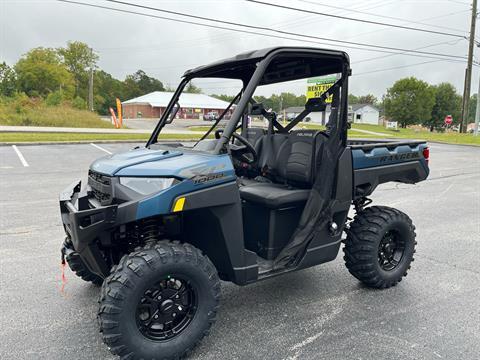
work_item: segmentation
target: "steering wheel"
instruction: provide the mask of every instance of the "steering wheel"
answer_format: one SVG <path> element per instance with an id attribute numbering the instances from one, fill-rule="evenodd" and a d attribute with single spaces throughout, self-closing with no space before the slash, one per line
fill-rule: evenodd
<path id="1" fill-rule="evenodd" d="M 242 162 L 249 164 L 255 163 L 258 159 L 258 155 L 254 147 L 244 137 L 237 133 L 233 131 L 232 138 L 238 141 L 242 145 L 238 145 L 232 142 L 229 146 L 232 156 L 236 158 Z M 215 132 L 215 138 L 218 139 L 220 138 L 223 131 L 222 129 L 217 129 Z M 252 156 L 246 156 L 250 154 Z"/>

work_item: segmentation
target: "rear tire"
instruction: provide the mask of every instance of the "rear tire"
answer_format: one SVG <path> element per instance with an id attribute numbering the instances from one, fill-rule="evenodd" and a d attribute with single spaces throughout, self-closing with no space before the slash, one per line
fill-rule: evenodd
<path id="1" fill-rule="evenodd" d="M 344 258 L 346 266 L 351 274 L 366 285 L 375 288 L 387 288 L 396 285 L 407 274 L 415 252 L 415 228 L 410 218 L 400 210 L 382 206 L 372 206 L 361 211 L 356 215 L 347 233 L 344 249 Z"/>
<path id="2" fill-rule="evenodd" d="M 220 283 L 215 267 L 201 251 L 189 244 L 166 241 L 160 241 L 146 246 L 124 256 L 116 267 L 112 268 L 111 274 L 106 278 L 100 294 L 98 319 L 104 342 L 112 353 L 124 359 L 179 359 L 193 349 L 208 332 L 215 320 L 220 296 Z"/>

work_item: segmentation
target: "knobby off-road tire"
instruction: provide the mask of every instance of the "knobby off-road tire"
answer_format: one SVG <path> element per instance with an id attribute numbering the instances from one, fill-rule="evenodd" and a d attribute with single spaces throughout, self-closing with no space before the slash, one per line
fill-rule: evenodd
<path id="1" fill-rule="evenodd" d="M 78 253 L 72 252 L 66 256 L 66 260 L 71 270 L 79 277 L 83 280 L 89 282 L 93 283 L 94 285 L 99 286 L 103 283 L 103 279 L 97 275 L 91 272 L 86 266 L 83 261 L 80 257 Z"/>
<path id="2" fill-rule="evenodd" d="M 415 228 L 410 218 L 400 210 L 382 206 L 373 206 L 363 210 L 356 215 L 347 233 L 344 249 L 344 258 L 346 266 L 351 274 L 369 287 L 378 288 L 387 288 L 396 285 L 407 274 L 415 252 Z"/>
<path id="3" fill-rule="evenodd" d="M 123 257 L 117 266 L 113 267 L 111 273 L 105 280 L 100 293 L 98 318 L 104 342 L 112 353 L 118 355 L 123 359 L 178 359 L 184 356 L 199 343 L 204 336 L 208 335 L 210 327 L 215 321 L 220 295 L 220 283 L 216 269 L 209 259 L 198 249 L 189 244 L 182 244 L 165 240 L 144 246 Z M 162 339 L 164 329 L 168 329 L 181 317 L 172 313 L 171 308 L 185 310 L 188 306 L 190 316 L 182 318 L 188 320 L 180 330 L 171 331 Z M 155 315 L 161 319 L 168 318 L 169 324 L 156 324 Z M 182 300 L 189 304 L 185 306 L 180 303 L 174 290 L 178 291 Z M 168 304 L 171 298 L 177 303 Z M 194 307 L 190 304 L 193 298 Z M 185 290 L 175 290 L 179 287 Z M 144 324 L 150 323 L 150 327 Z"/>

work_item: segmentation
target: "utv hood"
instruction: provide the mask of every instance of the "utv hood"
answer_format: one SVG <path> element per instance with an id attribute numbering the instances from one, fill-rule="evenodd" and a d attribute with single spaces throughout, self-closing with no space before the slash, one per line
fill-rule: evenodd
<path id="1" fill-rule="evenodd" d="M 181 178 L 189 178 L 198 174 L 211 173 L 222 171 L 229 173 L 233 173 L 233 166 L 228 155 L 217 155 L 201 152 L 182 149 L 156 149 L 140 148 L 121 153 L 115 154 L 100 158 L 91 164 L 90 169 L 100 173 L 112 176 L 171 176 Z"/>

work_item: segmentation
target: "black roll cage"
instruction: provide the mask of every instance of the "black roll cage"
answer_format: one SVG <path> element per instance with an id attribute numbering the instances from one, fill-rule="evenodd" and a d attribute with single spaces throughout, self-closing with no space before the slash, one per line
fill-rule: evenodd
<path id="1" fill-rule="evenodd" d="M 339 128 L 339 133 L 343 146 L 346 146 L 348 124 L 347 120 L 348 114 L 348 78 L 351 74 L 348 55 L 342 52 L 309 48 L 281 47 L 257 51 L 263 53 L 261 58 L 256 62 L 253 74 L 244 75 L 241 79 L 243 83 L 242 88 L 219 118 L 220 120 L 237 100 L 239 101 L 236 107 L 213 151 L 214 155 L 223 153 L 233 133 L 238 129 L 237 125 L 241 119 L 256 89 L 261 83 L 270 64 L 278 58 L 285 55 L 294 56 L 310 55 L 320 57 L 324 55 L 329 58 L 333 58 L 341 62 L 341 78 L 326 92 L 318 98 L 324 100 L 331 94 L 341 88 L 340 99 L 341 99 L 339 121 L 333 125 Z M 228 67 L 218 70 L 223 62 L 218 62 L 211 65 L 211 74 L 207 65 L 186 72 L 145 146 L 147 147 L 157 142 L 158 136 L 165 125 L 171 112 L 188 82 L 197 77 L 215 77 L 216 73 L 221 73 L 221 77 L 229 78 L 224 75 L 230 71 Z M 283 78 L 278 78 L 262 84 L 276 83 L 295 79 L 290 75 Z M 218 119 L 201 139 L 205 139 L 212 130 L 219 123 Z M 294 125 L 290 124 L 281 130 L 289 130 L 302 119 L 298 116 Z M 233 60 L 228 59 L 223 63 L 227 65 Z M 237 63 L 246 62 L 244 58 Z M 319 76 L 324 74 L 316 74 L 312 76 Z M 242 54 L 236 57 L 241 58 Z"/>

